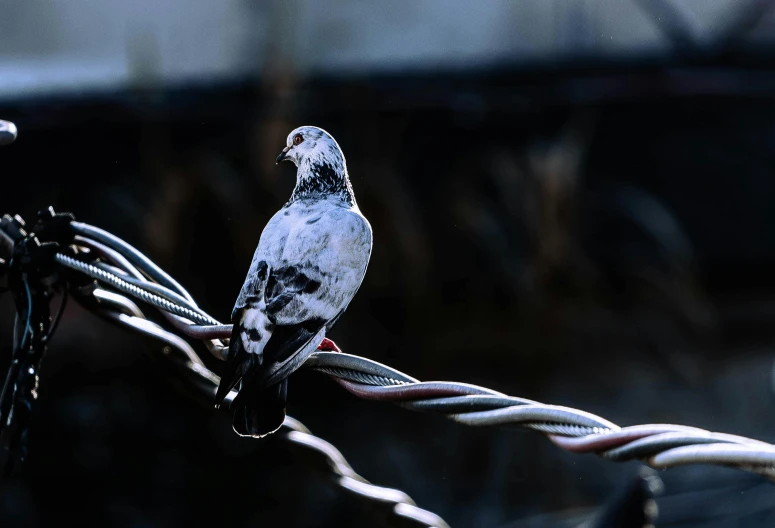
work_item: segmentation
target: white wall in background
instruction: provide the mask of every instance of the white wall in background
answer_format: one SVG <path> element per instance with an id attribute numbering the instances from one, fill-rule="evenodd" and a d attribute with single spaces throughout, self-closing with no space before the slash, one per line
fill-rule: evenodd
<path id="1" fill-rule="evenodd" d="M 151 84 L 236 77 L 258 72 L 269 74 L 283 64 L 301 73 L 370 71 L 377 70 L 484 67 L 506 61 L 540 60 L 555 57 L 664 51 L 670 49 L 653 20 L 630 0 L 414 0 L 410 1 L 346 0 L 328 2 L 309 0 L 0 0 L 0 97 L 127 86 L 138 83 Z M 717 29 L 731 7 L 742 4 L 733 0 L 673 0 L 694 12 L 698 32 Z"/>
<path id="2" fill-rule="evenodd" d="M 173 81 L 240 75 L 254 66 L 247 48 L 252 42 L 252 34 L 262 33 L 261 19 L 253 16 L 247 2 L 239 0 L 0 0 L 0 97 L 42 91 L 116 87 L 133 82 Z"/>

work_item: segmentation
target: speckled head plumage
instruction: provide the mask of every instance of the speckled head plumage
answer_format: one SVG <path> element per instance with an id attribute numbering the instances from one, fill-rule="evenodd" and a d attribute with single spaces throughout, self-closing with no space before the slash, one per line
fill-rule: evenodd
<path id="1" fill-rule="evenodd" d="M 304 126 L 294 129 L 287 137 L 286 146 L 277 158 L 277 163 L 288 160 L 297 166 L 297 183 L 289 202 L 290 204 L 299 199 L 323 199 L 331 197 L 338 197 L 350 204 L 355 204 L 355 199 L 348 175 L 344 154 L 336 141 L 329 133 L 322 129 L 314 126 Z"/>
<path id="2" fill-rule="evenodd" d="M 276 162 L 290 161 L 300 168 L 307 163 L 314 164 L 327 163 L 346 173 L 344 156 L 339 146 L 332 136 L 323 129 L 312 126 L 301 126 L 292 131 L 287 137 L 286 146 L 278 157 Z"/>

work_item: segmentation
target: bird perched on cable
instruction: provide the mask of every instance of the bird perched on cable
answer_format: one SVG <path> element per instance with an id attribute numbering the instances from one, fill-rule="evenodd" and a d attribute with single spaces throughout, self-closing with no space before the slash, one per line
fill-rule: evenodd
<path id="1" fill-rule="evenodd" d="M 363 280 L 371 254 L 372 234 L 370 225 L 358 208 L 349 178 L 343 153 L 331 135 L 318 127 L 304 126 L 291 131 L 277 163 L 287 160 L 297 165 L 296 185 L 288 202 L 271 219 L 264 229 L 245 281 L 232 312 L 233 328 L 225 370 L 216 394 L 216 406 L 220 405 L 229 392 L 239 383 L 239 390 L 231 405 L 234 429 L 239 435 L 261 437 L 278 430 L 285 417 L 288 376 L 299 367 L 316 348 L 350 303 Z"/>

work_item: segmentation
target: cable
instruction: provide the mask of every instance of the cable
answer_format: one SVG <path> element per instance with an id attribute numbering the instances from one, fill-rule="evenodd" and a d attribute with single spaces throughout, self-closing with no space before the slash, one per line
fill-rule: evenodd
<path id="1" fill-rule="evenodd" d="M 49 330 L 45 337 L 45 341 L 49 341 L 54 334 L 58 326 L 64 312 L 67 303 L 68 297 L 68 292 L 67 288 L 64 288 L 61 295 L 60 304 L 56 314 L 52 322 Z"/>
<path id="2" fill-rule="evenodd" d="M 83 262 L 58 252 L 54 258 L 60 264 L 107 283 L 114 287 L 139 299 L 171 313 L 175 314 L 205 325 L 219 325 L 218 321 L 208 316 L 204 316 L 187 307 L 175 303 L 132 284 L 115 274 L 88 263 Z"/>
<path id="3" fill-rule="evenodd" d="M 19 348 L 20 351 L 25 349 L 26 342 L 27 336 L 31 334 L 32 331 L 31 326 L 32 304 L 32 297 L 30 287 L 26 275 L 23 279 L 23 282 L 25 289 L 27 301 L 27 306 L 26 304 L 27 311 L 25 327 L 24 331 Z"/>
<path id="4" fill-rule="evenodd" d="M 70 224 L 71 229 L 76 233 L 84 236 L 95 239 L 120 253 L 131 262 L 159 283 L 178 292 L 193 303 L 193 299 L 185 289 L 170 276 L 143 254 L 131 245 L 108 232 L 93 226 L 84 223 L 72 221 Z"/>
<path id="5" fill-rule="evenodd" d="M 95 251 L 98 255 L 132 276 L 139 279 L 145 279 L 145 276 L 120 253 L 105 245 L 87 237 L 76 235 L 73 240 L 78 244 Z"/>
<path id="6" fill-rule="evenodd" d="M 472 426 L 486 426 L 514 424 L 541 432 L 560 448 L 577 453 L 594 453 L 613 461 L 640 460 L 654 468 L 662 468 L 701 463 L 732 466 L 775 479 L 775 445 L 738 436 L 710 432 L 696 428 L 666 424 L 653 424 L 623 428 L 596 415 L 577 409 L 551 405 L 506 395 L 483 387 L 457 382 L 423 382 L 380 363 L 364 358 L 339 352 L 318 351 L 312 354 L 303 366 L 326 374 L 346 390 L 363 399 L 390 402 L 412 410 L 439 413 L 454 421 Z M 131 284 L 108 269 L 91 265 L 57 253 L 57 262 L 107 283 L 162 310 L 201 324 L 195 328 L 178 322 L 174 325 L 177 329 L 194 337 L 228 336 L 230 325 L 223 325 L 197 308 L 196 312 L 187 306 L 196 306 L 193 301 L 180 303 L 149 292 L 151 281 L 137 278 L 137 285 Z M 125 256 L 124 247 L 116 243 L 116 251 Z M 226 347 L 220 346 L 215 355 L 223 354 Z"/>
<path id="7" fill-rule="evenodd" d="M 95 262 L 94 265 L 107 272 L 115 274 L 119 272 L 122 279 L 136 286 L 146 289 L 163 297 L 170 301 L 180 303 L 195 311 L 204 317 L 210 317 L 192 302 L 158 283 L 147 280 L 144 275 L 119 252 L 97 241 L 87 237 L 76 235 L 74 241 L 95 251 L 104 259 L 112 263 L 112 265 L 102 262 Z M 231 336 L 231 325 L 216 326 L 210 325 L 205 326 L 193 324 L 186 319 L 162 310 L 163 316 L 180 331 L 190 337 L 197 339 L 223 339 Z M 214 340 L 205 342 L 208 349 L 218 360 L 225 360 L 223 343 Z"/>
<path id="8" fill-rule="evenodd" d="M 126 282 L 139 288 L 143 289 L 161 297 L 172 303 L 185 307 L 200 315 L 204 321 L 217 322 L 195 305 L 180 295 L 169 289 L 159 284 L 129 276 L 122 276 L 121 279 Z M 100 262 L 96 262 L 91 265 L 109 273 L 114 273 L 110 270 L 110 266 Z"/>
<path id="9" fill-rule="evenodd" d="M 375 501 L 392 505 L 391 514 L 414 526 L 449 528 L 448 524 L 438 515 L 418 507 L 414 501 L 404 492 L 374 485 L 354 471 L 342 454 L 330 443 L 314 435 L 300 422 L 291 417 L 286 416 L 280 436 L 290 445 L 296 448 L 315 453 L 321 460 L 320 467 L 334 474 L 334 482 L 342 489 L 363 500 L 371 502 Z M 115 298 L 123 296 L 102 291 L 101 299 L 105 300 L 104 293 L 110 293 L 112 297 L 107 297 L 121 311 L 105 310 L 102 314 L 123 325 L 159 340 L 183 353 L 187 357 L 187 362 L 175 362 L 187 375 L 195 377 L 198 386 L 211 401 L 221 378 L 204 366 L 188 343 L 145 318 L 139 310 L 128 309 L 132 316 L 121 312 L 127 310 L 127 304 Z M 232 400 L 236 393 L 232 391 L 226 401 Z"/>

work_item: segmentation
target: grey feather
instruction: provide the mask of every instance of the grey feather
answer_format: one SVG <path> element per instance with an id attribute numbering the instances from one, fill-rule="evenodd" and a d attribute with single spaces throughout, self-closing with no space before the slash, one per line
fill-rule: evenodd
<path id="1" fill-rule="evenodd" d="M 344 157 L 335 141 L 325 131 L 312 127 L 302 127 L 289 134 L 284 155 L 298 166 L 296 187 L 289 202 L 273 216 L 264 229 L 247 275 L 232 312 L 235 330 L 230 352 L 239 353 L 239 359 L 230 357 L 228 372 L 216 397 L 219 403 L 228 391 L 227 386 L 235 386 L 239 376 L 242 380 L 240 392 L 232 405 L 241 406 L 247 400 L 279 383 L 302 364 L 345 310 L 358 290 L 366 272 L 372 248 L 372 233 L 370 225 L 358 208 L 349 180 Z M 296 134 L 304 134 L 304 141 L 296 145 L 293 139 Z M 245 422 L 244 411 L 240 416 L 240 424 L 261 421 Z"/>

